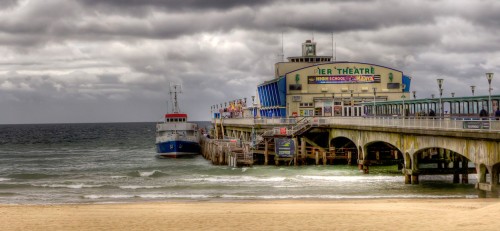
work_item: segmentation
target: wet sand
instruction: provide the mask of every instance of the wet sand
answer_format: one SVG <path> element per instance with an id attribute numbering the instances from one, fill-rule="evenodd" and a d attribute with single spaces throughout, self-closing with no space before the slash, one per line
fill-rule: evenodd
<path id="1" fill-rule="evenodd" d="M 116 204 L 82 204 L 60 205 L 0 205 L 0 230 L 6 230 L 169 230 L 364 230 L 476 230 L 500 230 L 500 199 L 376 199 L 374 200 L 334 200 L 240 201 L 160 202 Z"/>

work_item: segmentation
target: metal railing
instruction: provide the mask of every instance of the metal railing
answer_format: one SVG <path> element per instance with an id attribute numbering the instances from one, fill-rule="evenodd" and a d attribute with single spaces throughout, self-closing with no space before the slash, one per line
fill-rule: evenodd
<path id="1" fill-rule="evenodd" d="M 390 116 L 367 116 L 363 117 L 307 117 L 307 120 L 303 120 L 313 125 L 330 125 L 335 124 L 344 125 L 367 126 L 402 128 L 430 129 L 435 130 L 447 130 L 476 131 L 497 133 L 500 132 L 500 121 L 493 117 L 489 118 L 485 117 L 480 118 L 478 117 L 412 117 Z M 223 123 L 227 125 L 254 125 L 258 124 L 263 125 L 281 127 L 287 127 L 287 133 L 293 134 L 294 131 L 298 131 L 308 123 L 303 123 L 295 124 L 303 117 L 295 118 L 276 118 L 244 119 L 224 119 Z M 276 128 L 272 130 L 276 133 Z"/>

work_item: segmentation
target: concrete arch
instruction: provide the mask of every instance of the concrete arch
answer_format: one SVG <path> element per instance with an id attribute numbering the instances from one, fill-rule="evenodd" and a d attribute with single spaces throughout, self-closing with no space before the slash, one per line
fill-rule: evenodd
<path id="1" fill-rule="evenodd" d="M 339 136 L 329 140 L 329 145 L 330 151 L 334 152 L 336 156 L 344 156 L 349 164 L 350 164 L 357 161 L 360 155 L 359 153 L 361 153 L 357 147 L 357 146 L 354 140 L 349 139 L 348 137 L 343 136 Z"/>
<path id="2" fill-rule="evenodd" d="M 331 134 L 330 137 L 330 141 L 336 139 L 341 138 L 345 138 L 353 142 L 356 147 L 360 145 L 359 142 L 359 135 L 350 133 L 344 133 L 342 134 Z M 333 129 L 332 131 L 334 131 Z"/>
<path id="3" fill-rule="evenodd" d="M 404 157 L 403 153 L 399 148 L 392 144 L 388 142 L 380 141 L 372 141 L 364 145 L 364 150 L 367 152 L 363 155 L 367 158 L 365 160 L 369 161 L 372 164 L 397 164 L 401 167 L 403 160 L 404 162 Z M 376 149 L 372 150 L 369 149 Z"/>

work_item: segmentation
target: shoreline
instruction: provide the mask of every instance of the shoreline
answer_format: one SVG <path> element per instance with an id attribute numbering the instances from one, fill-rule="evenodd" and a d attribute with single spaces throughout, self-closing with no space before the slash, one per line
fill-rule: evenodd
<path id="1" fill-rule="evenodd" d="M 25 205 L 0 204 L 0 222 L 4 230 L 354 230 L 358 229 L 367 230 L 497 230 L 500 225 L 498 218 L 500 211 L 500 200 L 496 198 L 426 199 L 357 199 L 321 200 L 317 199 L 283 200 L 233 200 L 139 202 L 87 204 Z"/>

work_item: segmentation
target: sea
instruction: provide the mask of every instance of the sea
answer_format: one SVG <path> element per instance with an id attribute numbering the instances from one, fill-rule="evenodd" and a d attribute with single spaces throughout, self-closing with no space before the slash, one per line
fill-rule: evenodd
<path id="1" fill-rule="evenodd" d="M 326 200 L 396 198 L 478 198 L 474 185 L 477 181 L 476 175 L 469 175 L 469 184 L 452 184 L 452 176 L 421 176 L 419 185 L 404 184 L 404 176 L 398 171 L 396 166 L 370 166 L 370 174 L 363 174 L 354 166 L 345 165 L 309 166 L 268 166 L 256 165 L 252 167 L 235 168 L 213 165 L 201 156 L 185 159 L 155 159 L 155 123 L 91 123 L 87 124 L 43 124 L 21 125 L 0 125 L 0 204 L 47 204 L 116 203 L 170 201 L 262 200 Z M 209 122 L 198 122 L 201 127 L 209 126 Z"/>

